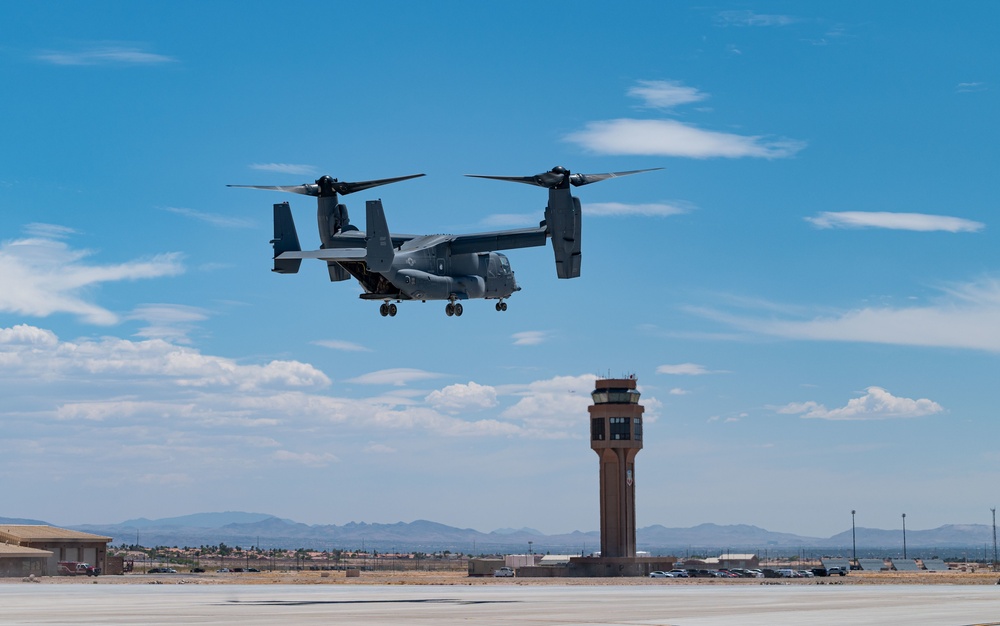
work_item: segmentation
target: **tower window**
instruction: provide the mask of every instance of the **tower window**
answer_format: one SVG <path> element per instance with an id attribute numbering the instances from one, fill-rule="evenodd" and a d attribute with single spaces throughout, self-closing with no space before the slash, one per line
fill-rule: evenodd
<path id="1" fill-rule="evenodd" d="M 624 417 L 613 417 L 608 419 L 610 420 L 610 440 L 629 440 L 631 437 L 630 418 Z"/>
<path id="2" fill-rule="evenodd" d="M 591 418 L 591 430 L 592 440 L 605 440 L 605 429 L 604 418 Z"/>

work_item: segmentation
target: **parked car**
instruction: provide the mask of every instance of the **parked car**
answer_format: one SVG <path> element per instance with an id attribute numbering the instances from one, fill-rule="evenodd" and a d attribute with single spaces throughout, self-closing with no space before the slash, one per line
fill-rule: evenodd
<path id="1" fill-rule="evenodd" d="M 785 578 L 794 578 L 798 577 L 798 576 L 795 570 L 787 568 L 783 568 L 777 570 L 778 577 Z"/>
<path id="2" fill-rule="evenodd" d="M 848 571 L 844 568 L 835 566 L 833 567 L 827 568 L 827 574 L 830 576 L 836 575 L 843 576 L 847 575 Z"/>
<path id="3" fill-rule="evenodd" d="M 228 573 L 231 571 L 227 568 L 221 568 L 216 570 L 219 573 Z"/>
<path id="4" fill-rule="evenodd" d="M 191 574 L 192 573 L 204 573 L 206 570 L 204 568 L 198 567 L 194 567 L 190 569 Z"/>
<path id="5" fill-rule="evenodd" d="M 653 571 L 649 573 L 648 577 L 653 578 L 665 578 L 672 577 L 667 572 L 661 571 Z"/>
<path id="6" fill-rule="evenodd" d="M 514 570 L 509 567 L 502 567 L 494 571 L 494 577 L 514 577 L 515 575 Z"/>
<path id="7" fill-rule="evenodd" d="M 668 576 L 678 578 L 686 578 L 690 577 L 689 573 L 685 570 L 675 569 L 667 572 Z"/>

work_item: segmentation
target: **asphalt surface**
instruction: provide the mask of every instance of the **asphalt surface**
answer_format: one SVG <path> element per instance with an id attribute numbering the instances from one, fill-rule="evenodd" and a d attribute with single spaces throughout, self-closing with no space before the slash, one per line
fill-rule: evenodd
<path id="1" fill-rule="evenodd" d="M 629 586 L 450 586 L 212 585 L 185 584 L 135 585 L 0 583 L 0 624 L 139 624 L 150 625 L 203 624 L 339 624 L 446 625 L 450 624 L 573 625 L 595 624 L 696 626 L 712 624 L 766 625 L 771 626 L 811 624 L 892 624 L 954 626 L 1000 623 L 1000 586 L 939 585 L 807 586 L 764 585 L 723 587 Z"/>

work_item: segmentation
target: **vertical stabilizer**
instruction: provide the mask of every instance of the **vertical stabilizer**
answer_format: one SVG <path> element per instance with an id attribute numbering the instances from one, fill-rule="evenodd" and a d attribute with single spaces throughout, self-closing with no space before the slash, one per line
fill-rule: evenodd
<path id="1" fill-rule="evenodd" d="M 369 271 L 376 272 L 387 272 L 391 267 L 394 256 L 391 238 L 382 206 L 381 200 L 366 201 L 366 232 L 367 236 L 365 261 Z"/>
<path id="2" fill-rule="evenodd" d="M 292 216 L 289 203 L 273 204 L 274 216 L 274 238 L 269 242 L 273 245 L 274 255 L 274 266 L 272 271 L 284 274 L 293 274 L 298 272 L 301 264 L 301 259 L 277 259 L 282 253 L 292 251 L 301 251 L 301 248 Z"/>

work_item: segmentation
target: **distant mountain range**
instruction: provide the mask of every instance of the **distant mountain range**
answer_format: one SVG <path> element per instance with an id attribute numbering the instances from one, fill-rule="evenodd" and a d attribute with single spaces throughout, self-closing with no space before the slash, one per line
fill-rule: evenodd
<path id="1" fill-rule="evenodd" d="M 142 518 L 129 520 L 116 524 L 69 526 L 76 530 L 112 537 L 114 545 L 126 545 L 195 547 L 203 545 L 258 546 L 264 548 L 363 549 L 385 551 L 459 552 L 472 554 L 524 552 L 530 547 L 534 552 L 569 553 L 589 553 L 600 549 L 600 536 L 598 531 L 545 535 L 534 529 L 501 529 L 486 533 L 471 529 L 461 529 L 426 520 L 388 524 L 350 523 L 343 525 L 308 525 L 262 513 L 223 512 L 197 514 L 153 520 Z M 850 555 L 853 537 L 850 530 L 825 538 L 773 532 L 751 525 L 719 525 L 707 523 L 689 528 L 668 528 L 658 524 L 636 530 L 639 549 L 656 554 L 699 554 L 716 555 L 724 552 L 797 553 L 802 550 Z M 908 530 L 906 536 L 908 549 L 917 557 L 919 551 L 983 554 L 985 545 L 992 551 L 993 534 L 990 525 L 946 525 L 932 530 Z M 878 556 L 901 551 L 902 531 L 860 528 L 856 528 L 858 556 Z M 0 517 L 0 524 L 45 524 L 41 521 Z"/>

